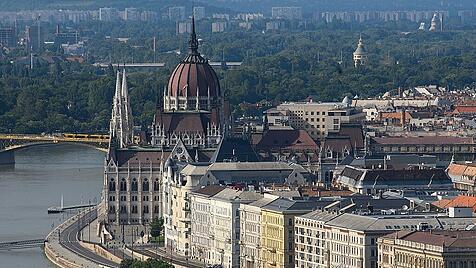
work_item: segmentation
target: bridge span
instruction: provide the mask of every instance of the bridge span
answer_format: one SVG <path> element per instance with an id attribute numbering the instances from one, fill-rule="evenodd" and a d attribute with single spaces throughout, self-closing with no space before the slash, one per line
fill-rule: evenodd
<path id="1" fill-rule="evenodd" d="M 39 247 L 43 246 L 46 241 L 45 239 L 34 239 L 32 240 L 15 241 L 5 242 L 0 242 L 0 251 L 3 250 L 21 249 Z"/>
<path id="2" fill-rule="evenodd" d="M 107 151 L 109 143 L 109 135 L 97 134 L 77 134 L 63 133 L 65 134 L 47 135 L 21 134 L 0 134 L 0 164 L 15 164 L 14 155 L 14 151 L 33 146 L 49 144 L 72 143 L 93 148 L 105 152 Z"/>

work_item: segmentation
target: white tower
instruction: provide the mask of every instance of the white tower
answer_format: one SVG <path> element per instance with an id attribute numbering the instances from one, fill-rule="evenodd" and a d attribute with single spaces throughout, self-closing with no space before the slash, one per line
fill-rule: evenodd
<path id="1" fill-rule="evenodd" d="M 355 67 L 357 67 L 360 65 L 366 65 L 368 61 L 368 54 L 365 48 L 363 43 L 362 36 L 360 36 L 360 37 L 357 48 L 353 54 L 353 56 Z"/>
<path id="2" fill-rule="evenodd" d="M 426 31 L 425 26 L 425 22 L 421 22 L 421 23 L 418 29 L 420 31 Z"/>
<path id="3" fill-rule="evenodd" d="M 116 142 L 118 148 L 125 148 L 129 145 L 133 143 L 133 125 L 132 114 L 129 100 L 127 83 L 127 79 L 125 69 L 123 71 L 121 80 L 121 72 L 117 71 L 115 94 L 113 100 L 113 107 L 110 125 L 110 131 L 111 141 Z"/>
<path id="4" fill-rule="evenodd" d="M 437 31 L 437 18 L 438 14 L 436 12 L 433 16 L 432 21 L 431 19 L 431 24 L 429 30 L 431 32 L 433 32 Z"/>

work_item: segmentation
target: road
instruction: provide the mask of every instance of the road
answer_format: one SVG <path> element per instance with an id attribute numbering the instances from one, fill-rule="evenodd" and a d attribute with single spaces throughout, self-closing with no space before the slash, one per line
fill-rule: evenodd
<path id="1" fill-rule="evenodd" d="M 184 267 L 193 268 L 197 268 L 208 267 L 202 263 L 190 259 L 185 257 L 176 255 L 176 254 L 172 255 L 166 252 L 163 248 L 159 248 L 148 246 L 134 246 L 134 252 L 137 252 L 149 257 L 156 259 L 165 261 L 170 262 L 174 265 L 178 265 Z"/>
<path id="2" fill-rule="evenodd" d="M 97 209 L 85 214 L 86 215 L 81 216 L 80 221 L 73 224 L 68 227 L 61 232 L 60 237 L 60 244 L 67 249 L 83 258 L 87 259 L 99 265 L 100 266 L 116 268 L 120 267 L 120 265 L 116 263 L 97 255 L 85 248 L 81 246 L 79 242 L 78 235 L 79 231 L 89 222 L 93 220 L 97 217 Z"/>

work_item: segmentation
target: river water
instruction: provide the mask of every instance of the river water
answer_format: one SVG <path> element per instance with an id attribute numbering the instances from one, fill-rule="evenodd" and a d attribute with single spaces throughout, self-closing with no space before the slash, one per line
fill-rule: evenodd
<path id="1" fill-rule="evenodd" d="M 51 206 L 59 206 L 62 193 L 64 197 L 64 205 L 69 205 L 92 202 L 99 199 L 102 183 L 104 153 L 87 147 L 67 144 L 63 145 L 45 145 L 32 147 L 15 152 L 16 166 L 0 166 L 0 242 L 44 238 L 54 225 L 58 225 L 68 215 L 47 215 L 47 208 Z M 0 251 L 0 268 L 8 267 L 23 268 L 33 267 L 37 268 L 54 267 L 47 259 L 40 248 L 8 251 Z"/>

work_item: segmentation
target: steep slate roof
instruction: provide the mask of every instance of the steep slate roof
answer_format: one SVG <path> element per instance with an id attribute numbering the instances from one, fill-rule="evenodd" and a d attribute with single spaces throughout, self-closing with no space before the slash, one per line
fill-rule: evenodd
<path id="1" fill-rule="evenodd" d="M 235 159 L 232 161 L 247 162 L 258 162 L 258 157 L 248 141 L 240 138 L 227 138 L 222 140 L 210 161 L 213 162 L 222 162 L 228 159 Z"/>
<path id="2" fill-rule="evenodd" d="M 215 195 L 227 188 L 225 186 L 217 185 L 208 185 L 210 186 L 206 186 L 193 191 L 193 193 L 201 195 L 208 197 L 214 196 Z"/>
<path id="3" fill-rule="evenodd" d="M 165 161 L 170 154 L 170 152 L 154 150 L 133 150 L 135 149 L 122 150 L 118 149 L 115 154 L 116 162 L 118 166 L 123 166 L 128 164 L 131 165 L 138 165 L 139 163 L 143 165 L 149 164 L 151 163 L 156 166 L 160 164 L 162 160 Z"/>
<path id="4" fill-rule="evenodd" d="M 341 124 L 341 126 L 338 135 L 341 136 L 348 136 L 350 139 L 352 146 L 357 148 L 359 149 L 364 148 L 364 137 L 362 127 L 362 125 L 358 124 Z"/>
<path id="5" fill-rule="evenodd" d="M 333 152 L 343 152 L 345 148 L 346 149 L 350 152 L 354 147 L 352 144 L 350 137 L 346 136 L 329 136 L 325 138 L 324 145 L 323 149 L 325 150 L 329 149 Z"/>
<path id="6" fill-rule="evenodd" d="M 259 149 L 269 149 L 274 148 L 296 150 L 317 150 L 318 146 L 315 142 L 306 131 L 302 130 L 286 129 L 272 129 L 264 133 L 263 136 L 256 146 L 258 150 Z"/>
<path id="7" fill-rule="evenodd" d="M 155 124 L 163 126 L 166 133 L 179 132 L 183 132 L 194 133 L 192 132 L 206 133 L 208 124 L 210 123 L 210 113 L 203 112 L 199 113 L 193 112 L 179 112 L 171 113 L 167 112 L 157 111 L 155 118 Z"/>

